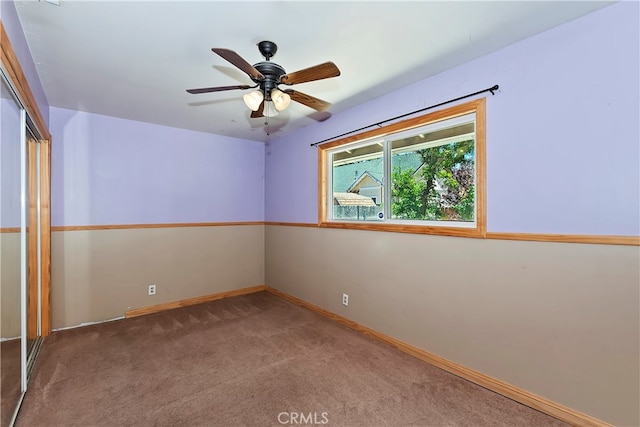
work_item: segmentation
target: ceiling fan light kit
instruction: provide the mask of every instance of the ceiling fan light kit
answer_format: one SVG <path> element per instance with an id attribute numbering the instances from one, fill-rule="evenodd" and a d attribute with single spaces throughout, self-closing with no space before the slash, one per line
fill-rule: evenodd
<path id="1" fill-rule="evenodd" d="M 264 99 L 264 94 L 260 91 L 254 91 L 250 93 L 243 95 L 243 99 L 246 105 L 253 111 L 257 111 Z"/>
<path id="2" fill-rule="evenodd" d="M 278 89 L 273 89 L 271 92 L 271 99 L 273 102 L 275 107 L 278 111 L 282 111 L 286 109 L 289 105 L 291 101 L 291 98 L 289 94 L 283 92 Z"/>
<path id="3" fill-rule="evenodd" d="M 195 94 L 240 89 L 259 89 L 243 96 L 244 103 L 252 110 L 250 117 L 255 118 L 264 116 L 273 117 L 287 108 L 292 100 L 307 106 L 318 111 L 326 111 L 331 105 L 330 103 L 292 89 L 281 90 L 278 85 L 282 84 L 290 86 L 296 84 L 314 81 L 339 76 L 341 72 L 333 62 L 327 62 L 288 74 L 283 67 L 269 60 L 277 53 L 277 45 L 270 41 L 263 41 L 258 44 L 258 49 L 266 61 L 261 62 L 251 65 L 234 51 L 222 48 L 212 48 L 213 52 L 217 54 L 248 75 L 256 86 L 243 85 L 190 89 L 186 91 Z"/>
<path id="4" fill-rule="evenodd" d="M 279 115 L 279 112 L 272 101 L 265 101 L 264 104 L 264 111 L 263 113 L 266 118 L 275 117 Z M 265 125 L 268 125 L 268 122 L 266 122 Z"/>

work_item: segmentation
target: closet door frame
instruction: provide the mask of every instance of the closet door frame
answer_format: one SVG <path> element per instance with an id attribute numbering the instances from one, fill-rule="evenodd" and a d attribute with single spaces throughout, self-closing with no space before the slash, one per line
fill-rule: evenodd
<path id="1" fill-rule="evenodd" d="M 51 136 L 18 60 L 16 56 L 2 22 L 0 20 L 0 65 L 8 83 L 15 92 L 21 105 L 26 111 L 28 125 L 38 139 L 41 152 L 40 166 L 40 219 L 41 225 L 40 232 L 41 254 L 39 266 L 41 284 L 40 297 L 37 301 L 40 306 L 40 336 L 45 337 L 51 333 L 51 254 L 50 185 Z"/>
<path id="2" fill-rule="evenodd" d="M 26 323 L 27 327 L 26 338 L 27 336 L 27 343 L 38 338 L 40 335 L 39 308 L 40 304 L 40 288 L 39 284 L 41 273 L 39 243 L 41 232 L 38 203 L 39 203 L 39 194 L 40 181 L 38 165 L 38 153 L 39 147 L 38 142 L 31 137 L 30 132 L 26 132 L 25 139 L 28 181 L 27 196 L 27 206 L 28 224 L 29 232 L 27 242 L 28 248 L 27 252 L 28 256 L 27 286 L 28 298 Z"/>

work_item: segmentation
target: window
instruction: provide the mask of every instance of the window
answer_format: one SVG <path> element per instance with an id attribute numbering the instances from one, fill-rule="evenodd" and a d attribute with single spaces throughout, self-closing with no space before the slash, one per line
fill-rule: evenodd
<path id="1" fill-rule="evenodd" d="M 485 101 L 481 99 L 329 143 L 319 146 L 320 201 L 320 225 L 325 227 L 362 229 L 476 237 L 484 237 L 486 228 L 485 211 Z"/>

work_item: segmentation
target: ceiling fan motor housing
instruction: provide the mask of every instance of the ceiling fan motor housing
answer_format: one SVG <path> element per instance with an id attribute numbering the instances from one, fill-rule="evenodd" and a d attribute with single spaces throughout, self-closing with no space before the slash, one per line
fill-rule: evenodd
<path id="1" fill-rule="evenodd" d="M 269 100 L 271 91 L 277 87 L 280 77 L 286 73 L 284 68 L 277 64 L 272 62 L 265 61 L 252 65 L 264 76 L 264 80 L 251 79 L 255 82 L 258 83 L 265 94 L 265 99 Z"/>

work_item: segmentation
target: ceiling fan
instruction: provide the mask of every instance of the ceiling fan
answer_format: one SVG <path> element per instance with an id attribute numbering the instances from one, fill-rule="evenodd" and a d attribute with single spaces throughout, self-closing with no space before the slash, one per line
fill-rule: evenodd
<path id="1" fill-rule="evenodd" d="M 286 109 L 291 100 L 298 102 L 318 111 L 325 111 L 332 105 L 330 103 L 293 89 L 281 89 L 277 86 L 282 84 L 287 86 L 339 76 L 341 72 L 333 62 L 327 62 L 320 64 L 291 73 L 287 73 L 283 67 L 270 61 L 277 51 L 277 45 L 270 41 L 260 41 L 257 46 L 260 52 L 266 60 L 252 65 L 235 52 L 231 50 L 222 48 L 212 48 L 213 52 L 217 54 L 247 74 L 256 85 L 247 85 L 223 86 L 186 90 L 188 93 L 195 94 L 233 90 L 259 89 L 243 96 L 246 105 L 252 110 L 251 117 L 256 118 L 265 116 L 272 117 L 279 111 Z"/>

